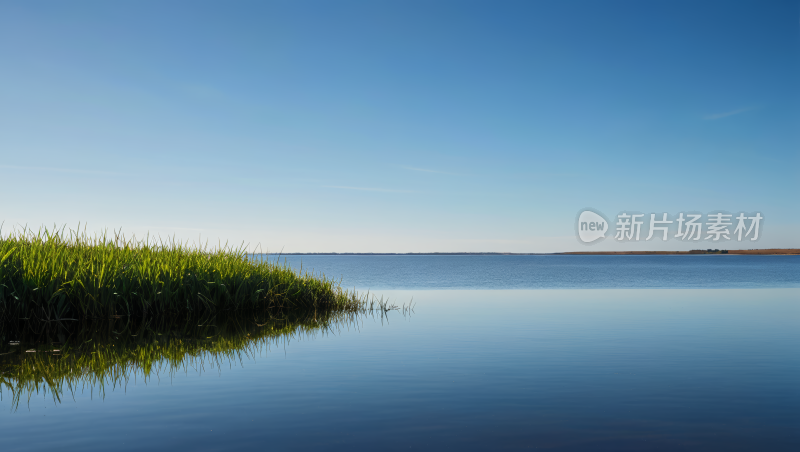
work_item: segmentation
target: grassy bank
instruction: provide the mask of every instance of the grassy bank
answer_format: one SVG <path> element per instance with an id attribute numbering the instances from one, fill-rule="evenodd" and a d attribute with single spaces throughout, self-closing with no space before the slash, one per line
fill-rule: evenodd
<path id="1" fill-rule="evenodd" d="M 155 316 L 268 308 L 285 310 L 304 309 L 355 311 L 368 308 L 367 299 L 342 289 L 337 282 L 319 275 L 298 272 L 276 262 L 256 261 L 250 258 L 245 249 L 225 246 L 198 248 L 171 240 L 126 239 L 120 235 L 92 237 L 75 231 L 43 231 L 35 232 L 28 231 L 15 232 L 0 238 L 0 318 L 42 320 L 85 319 L 116 315 L 139 316 L 144 315 Z"/>

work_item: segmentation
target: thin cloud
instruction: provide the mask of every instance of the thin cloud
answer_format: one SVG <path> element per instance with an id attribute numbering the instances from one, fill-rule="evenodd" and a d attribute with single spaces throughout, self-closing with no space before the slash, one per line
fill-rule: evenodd
<path id="1" fill-rule="evenodd" d="M 379 188 L 363 187 L 341 186 L 324 186 L 322 187 L 329 188 L 365 191 L 378 192 L 382 192 L 405 193 L 412 193 L 412 191 L 404 190 L 400 190 Z"/>
<path id="2" fill-rule="evenodd" d="M 706 120 L 714 120 L 723 118 L 743 113 L 752 109 L 751 106 L 747 108 L 742 108 L 726 112 L 715 114 L 708 115 L 703 118 Z"/>
<path id="3" fill-rule="evenodd" d="M 447 172 L 443 171 L 429 169 L 412 167 L 406 166 L 402 166 L 401 168 L 413 171 L 424 172 L 429 173 L 444 174 L 453 175 L 454 173 Z"/>
<path id="4" fill-rule="evenodd" d="M 88 174 L 115 175 L 120 173 L 113 172 L 101 171 L 87 170 L 68 168 L 46 167 L 26 166 L 4 165 L 0 165 L 0 168 L 5 169 L 15 169 L 19 170 L 40 171 L 46 171 L 67 173 Z"/>

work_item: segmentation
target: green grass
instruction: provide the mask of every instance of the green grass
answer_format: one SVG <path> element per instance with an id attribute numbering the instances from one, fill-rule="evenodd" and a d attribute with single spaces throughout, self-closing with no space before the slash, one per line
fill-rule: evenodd
<path id="1" fill-rule="evenodd" d="M 276 262 L 268 262 L 247 253 L 244 247 L 195 247 L 173 240 L 126 239 L 120 235 L 90 237 L 85 233 L 61 230 L 34 232 L 25 230 L 0 237 L 0 318 L 51 321 L 69 319 L 106 318 L 111 315 L 156 316 L 227 311 L 245 311 L 255 309 L 356 311 L 373 308 L 387 309 L 382 301 L 368 301 L 367 297 L 342 289 L 338 283 L 321 275 L 299 272 Z"/>
<path id="2" fill-rule="evenodd" d="M 153 379 L 171 378 L 177 372 L 218 372 L 247 357 L 258 356 L 280 343 L 357 326 L 364 312 L 329 311 L 294 311 L 275 317 L 269 312 L 255 316 L 238 313 L 181 317 L 104 319 L 75 322 L 7 322 L 0 331 L 0 395 L 15 411 L 21 402 L 38 394 L 51 397 L 56 404 L 80 391 L 103 397 L 108 389 L 123 388 L 132 382 L 145 383 Z"/>

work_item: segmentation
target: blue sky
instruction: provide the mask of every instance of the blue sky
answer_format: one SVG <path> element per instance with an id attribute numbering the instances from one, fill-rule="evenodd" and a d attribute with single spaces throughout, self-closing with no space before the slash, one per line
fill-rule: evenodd
<path id="1" fill-rule="evenodd" d="M 270 251 L 307 252 L 335 251 L 382 252 L 469 251 L 549 252 L 583 249 L 574 236 L 574 221 L 581 208 L 592 207 L 612 218 L 619 212 L 758 211 L 765 217 L 763 237 L 755 247 L 800 247 L 800 183 L 800 2 L 487 2 L 452 1 L 62 2 L 6 1 L 0 3 L 0 181 L 0 218 L 10 227 L 88 223 L 89 231 L 107 229 L 257 244 Z M 620 244 L 608 239 L 592 249 L 688 249 L 698 247 L 677 241 Z"/>

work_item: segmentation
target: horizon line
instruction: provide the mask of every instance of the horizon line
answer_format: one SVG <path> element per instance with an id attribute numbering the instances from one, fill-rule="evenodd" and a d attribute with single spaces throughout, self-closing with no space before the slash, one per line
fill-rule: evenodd
<path id="1" fill-rule="evenodd" d="M 700 249 L 673 251 L 576 251 L 528 253 L 502 252 L 409 252 L 405 253 L 391 252 L 309 252 L 303 253 L 299 252 L 257 253 L 263 255 L 272 255 L 276 256 L 285 255 L 396 255 L 585 255 L 589 254 L 608 255 L 630 255 L 653 254 L 685 254 L 716 253 L 723 251 L 733 254 L 745 252 L 771 252 L 792 252 L 792 254 L 800 254 L 800 248 L 776 248 L 754 249 Z"/>

